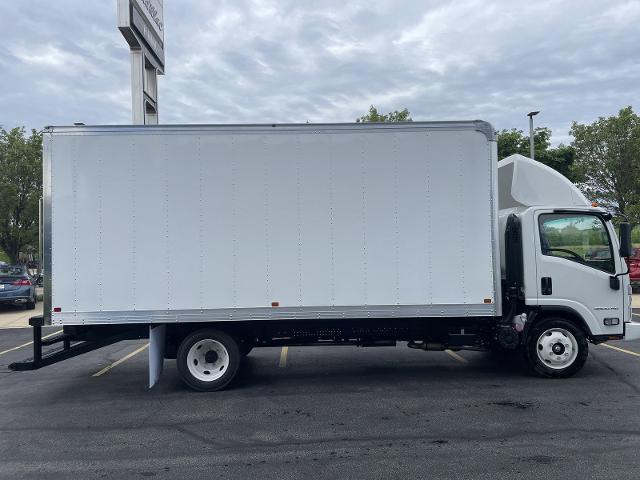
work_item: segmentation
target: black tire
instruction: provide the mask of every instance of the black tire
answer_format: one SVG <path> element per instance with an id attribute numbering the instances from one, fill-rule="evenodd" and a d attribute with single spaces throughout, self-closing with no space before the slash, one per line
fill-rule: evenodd
<path id="1" fill-rule="evenodd" d="M 525 356 L 531 371 L 536 375 L 549 378 L 567 378 L 578 372 L 584 365 L 588 356 L 588 340 L 585 331 L 573 322 L 563 318 L 556 317 L 545 319 L 534 325 L 527 338 L 525 349 Z M 566 345 L 571 345 L 572 352 L 575 347 L 577 351 L 573 361 L 565 366 L 556 364 L 552 369 L 552 360 L 542 361 L 540 356 L 545 357 L 545 343 L 542 337 L 544 333 L 551 338 L 555 335 L 567 342 Z M 563 345 L 560 355 L 548 355 L 560 359 L 566 352 Z M 570 336 L 563 333 L 553 333 L 554 328 L 558 332 L 567 332 Z M 537 355 L 539 350 L 542 355 Z M 570 339 L 572 335 L 574 342 Z M 570 359 L 572 354 L 568 354 Z"/>
<path id="2" fill-rule="evenodd" d="M 205 392 L 217 391 L 225 388 L 235 377 L 239 369 L 242 357 L 238 342 L 234 338 L 222 331 L 210 328 L 206 328 L 189 334 L 181 343 L 178 349 L 176 359 L 178 371 L 183 382 L 192 389 Z M 222 375 L 209 380 L 198 378 L 192 371 L 198 370 L 197 358 L 191 358 L 195 365 L 190 367 L 189 353 L 194 346 L 200 342 L 208 340 L 222 346 L 226 352 L 228 363 L 220 369 L 216 368 L 211 372 L 216 376 L 219 371 L 223 371 Z M 192 353 L 192 357 L 197 354 L 208 353 L 204 350 L 200 351 L 197 346 Z M 215 363 L 207 363 L 208 359 L 200 363 L 200 370 L 208 365 L 215 365 Z M 219 357 L 214 353 L 217 361 Z M 219 358 L 224 358 L 223 354 Z"/>
<path id="3" fill-rule="evenodd" d="M 34 297 L 33 301 L 29 300 L 26 304 L 26 308 L 27 310 L 31 310 L 35 309 L 36 305 L 36 300 Z"/>

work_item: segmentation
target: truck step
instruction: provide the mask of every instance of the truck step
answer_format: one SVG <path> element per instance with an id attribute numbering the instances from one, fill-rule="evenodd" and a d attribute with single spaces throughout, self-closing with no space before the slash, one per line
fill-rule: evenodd
<path id="1" fill-rule="evenodd" d="M 48 346 L 53 345 L 57 343 L 67 341 L 71 341 L 73 336 L 65 333 L 62 333 L 46 339 L 42 339 L 42 342 L 41 342 L 43 346 Z"/>
<path id="2" fill-rule="evenodd" d="M 17 371 L 33 370 L 65 360 L 120 341 L 131 337 L 131 332 L 124 330 L 96 340 L 87 340 L 76 342 L 71 345 L 72 336 L 64 333 L 55 336 L 45 340 L 42 339 L 42 328 L 44 321 L 42 315 L 29 318 L 29 322 L 33 329 L 33 346 L 34 356 L 23 361 L 13 363 L 8 366 L 10 370 Z M 63 341 L 63 345 L 43 353 L 42 347 L 54 344 Z"/>

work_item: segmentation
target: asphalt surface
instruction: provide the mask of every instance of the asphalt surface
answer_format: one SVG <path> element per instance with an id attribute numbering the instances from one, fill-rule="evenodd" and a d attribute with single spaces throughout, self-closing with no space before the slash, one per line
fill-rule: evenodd
<path id="1" fill-rule="evenodd" d="M 459 352 L 459 357 L 443 352 L 421 352 L 406 348 L 304 347 L 255 349 L 248 357 L 240 376 L 227 391 L 206 394 L 192 392 L 180 383 L 174 361 L 167 361 L 161 383 L 148 390 L 146 349 L 96 377 L 92 375 L 144 346 L 145 342 L 124 342 L 37 371 L 10 372 L 6 365 L 30 355 L 28 346 L 0 354 L 0 478 L 227 478 L 238 479 L 261 478 L 445 478 L 478 479 L 515 478 L 640 479 L 640 357 L 602 346 L 591 346 L 590 358 L 581 373 L 568 380 L 546 380 L 525 375 L 517 364 L 481 352 Z M 0 353 L 30 341 L 30 332 L 23 329 L 0 330 Z M 618 342 L 614 345 L 640 354 L 640 342 Z"/>

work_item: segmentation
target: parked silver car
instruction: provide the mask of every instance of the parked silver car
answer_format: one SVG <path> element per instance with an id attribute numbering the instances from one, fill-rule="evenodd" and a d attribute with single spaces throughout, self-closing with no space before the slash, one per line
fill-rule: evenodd
<path id="1" fill-rule="evenodd" d="M 29 274 L 26 266 L 4 265 L 0 265 L 0 304 L 24 305 L 28 309 L 35 309 L 36 303 L 36 288 Z"/>

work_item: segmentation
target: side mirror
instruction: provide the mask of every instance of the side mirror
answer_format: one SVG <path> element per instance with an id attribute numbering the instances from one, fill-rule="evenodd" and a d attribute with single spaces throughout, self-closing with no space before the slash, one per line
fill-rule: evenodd
<path id="1" fill-rule="evenodd" d="M 631 227 L 630 223 L 626 222 L 622 222 L 619 226 L 619 232 L 620 248 L 619 252 L 621 257 L 625 257 L 626 258 L 631 256 Z"/>

